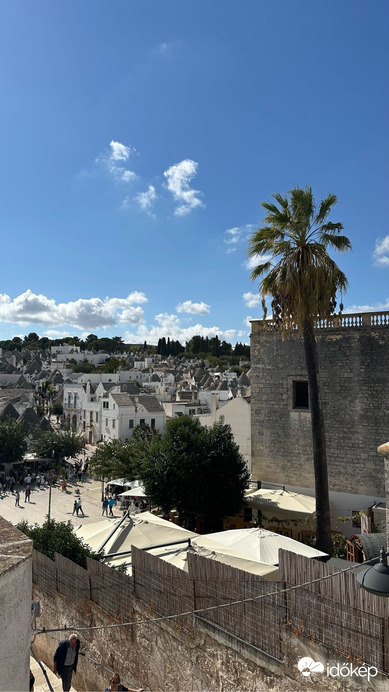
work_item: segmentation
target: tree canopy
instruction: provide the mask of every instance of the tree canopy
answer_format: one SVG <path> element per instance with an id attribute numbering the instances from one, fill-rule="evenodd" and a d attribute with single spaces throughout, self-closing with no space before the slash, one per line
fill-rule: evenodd
<path id="1" fill-rule="evenodd" d="M 130 439 L 126 440 L 117 439 L 109 441 L 105 441 L 98 444 L 94 453 L 89 461 L 89 468 L 91 472 L 97 475 L 112 478 L 119 478 L 124 477 L 130 479 L 137 479 L 140 475 L 140 469 L 149 448 L 160 437 L 158 431 L 146 425 L 142 425 L 135 428 Z"/>
<path id="2" fill-rule="evenodd" d="M 66 458 L 74 457 L 83 450 L 83 445 L 81 436 L 73 431 L 39 431 L 36 435 L 31 445 L 31 451 L 35 452 L 38 456 L 52 458 L 57 463 Z"/>
<path id="3" fill-rule="evenodd" d="M 22 426 L 14 419 L 9 418 L 3 422 L 0 422 L 0 464 L 11 464 L 16 462 L 23 458 L 27 448 L 27 445 L 25 439 L 25 433 Z"/>
<path id="4" fill-rule="evenodd" d="M 209 527 L 226 516 L 235 514 L 242 508 L 244 491 L 248 487 L 249 473 L 245 461 L 234 441 L 230 426 L 218 423 L 209 428 L 202 426 L 198 419 L 191 416 L 183 416 L 169 421 L 163 438 L 151 446 L 146 459 L 141 468 L 141 477 L 144 483 L 146 492 L 152 503 L 157 505 L 167 512 L 174 508 L 179 512 L 179 523 L 189 528 L 194 528 L 197 516 L 202 515 Z"/>
<path id="5" fill-rule="evenodd" d="M 18 524 L 17 528 L 33 540 L 33 547 L 37 550 L 53 560 L 56 552 L 71 560 L 82 567 L 86 569 L 86 557 L 98 560 L 102 560 L 102 555 L 94 552 L 75 534 L 74 529 L 71 522 L 58 522 L 53 519 L 46 521 L 41 527 L 37 524 L 29 525 L 27 521 L 23 521 Z"/>

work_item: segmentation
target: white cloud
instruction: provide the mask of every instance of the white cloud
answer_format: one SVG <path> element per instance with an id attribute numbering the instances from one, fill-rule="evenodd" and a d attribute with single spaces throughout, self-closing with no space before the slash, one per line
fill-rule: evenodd
<path id="1" fill-rule="evenodd" d="M 260 264 L 262 264 L 272 260 L 272 255 L 270 254 L 264 255 L 255 255 L 251 257 L 245 262 L 245 266 L 247 270 L 251 271 L 257 267 Z"/>
<path id="2" fill-rule="evenodd" d="M 180 318 L 173 314 L 161 313 L 155 316 L 156 324 L 149 327 L 144 324 L 140 325 L 136 332 L 127 332 L 124 337 L 125 342 L 132 343 L 142 343 L 145 341 L 150 344 L 157 344 L 159 339 L 164 337 L 179 341 L 183 344 L 191 339 L 195 335 L 207 336 L 211 338 L 217 335 L 221 340 L 225 340 L 232 343 L 236 340 L 237 336 L 243 333 L 234 329 L 226 330 L 222 330 L 218 327 L 206 327 L 198 323 L 190 326 L 184 327 L 181 322 Z"/>
<path id="3" fill-rule="evenodd" d="M 121 143 L 113 140 L 110 142 L 111 152 L 110 158 L 115 161 L 125 161 L 129 158 L 132 148 Z"/>
<path id="4" fill-rule="evenodd" d="M 389 310 L 389 297 L 384 302 L 380 302 L 370 305 L 366 304 L 358 305 L 352 305 L 348 306 L 343 310 L 343 314 L 347 314 L 367 312 L 376 312 L 385 311 Z"/>
<path id="5" fill-rule="evenodd" d="M 193 303 L 190 299 L 177 305 L 176 309 L 178 313 L 201 314 L 208 314 L 210 311 L 210 306 L 203 302 L 197 303 Z"/>
<path id="6" fill-rule="evenodd" d="M 254 294 L 250 292 L 245 292 L 242 297 L 247 307 L 252 308 L 256 307 L 257 306 L 261 303 L 261 298 L 258 294 Z"/>
<path id="7" fill-rule="evenodd" d="M 256 227 L 254 224 L 245 224 L 247 225 L 236 227 L 230 228 L 225 231 L 223 241 L 227 246 L 226 253 L 228 254 L 233 252 L 237 249 L 237 245 L 243 242 L 247 242 L 248 238 Z"/>
<path id="8" fill-rule="evenodd" d="M 67 325 L 80 329 L 97 329 L 121 323 L 139 324 L 144 318 L 144 311 L 138 305 L 148 301 L 143 293 L 135 291 L 125 298 L 107 298 L 103 300 L 99 298 L 80 299 L 66 303 L 57 303 L 53 300 L 43 295 L 34 294 L 30 289 L 12 300 L 7 294 L 0 294 L 0 321 L 22 324 L 38 324 L 53 327 Z"/>
<path id="9" fill-rule="evenodd" d="M 172 193 L 174 198 L 180 204 L 175 210 L 174 214 L 178 216 L 184 216 L 197 207 L 205 207 L 198 195 L 202 193 L 189 187 L 189 183 L 197 173 L 198 163 L 190 159 L 186 159 L 172 166 L 163 173 L 167 181 L 167 188 Z"/>
<path id="10" fill-rule="evenodd" d="M 377 239 L 374 250 L 373 254 L 374 264 L 378 266 L 389 266 L 389 234 L 383 238 Z"/>
<path id="11" fill-rule="evenodd" d="M 108 172 L 110 176 L 118 182 L 122 182 L 126 183 L 131 182 L 137 178 L 136 172 L 126 168 L 122 165 L 118 165 L 118 162 L 127 161 L 131 155 L 137 153 L 134 147 L 125 145 L 119 142 L 112 140 L 110 143 L 111 150 L 100 155 L 96 158 L 95 162 L 102 167 Z"/>
<path id="12" fill-rule="evenodd" d="M 156 191 L 154 185 L 149 185 L 148 190 L 139 194 L 134 197 L 138 202 L 140 206 L 144 211 L 150 215 L 154 216 L 152 210 L 157 197 Z"/>
<path id="13" fill-rule="evenodd" d="M 48 329 L 43 332 L 43 335 L 51 339 L 64 338 L 69 337 L 69 333 L 68 331 L 64 331 L 53 329 Z M 86 335 L 89 333 L 87 331 Z"/>

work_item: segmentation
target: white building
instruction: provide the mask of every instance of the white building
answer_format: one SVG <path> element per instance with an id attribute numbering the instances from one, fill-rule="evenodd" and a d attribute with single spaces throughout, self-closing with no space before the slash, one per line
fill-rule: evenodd
<path id="1" fill-rule="evenodd" d="M 211 406 L 211 413 L 197 416 L 203 426 L 211 427 L 215 422 L 221 422 L 230 425 L 235 441 L 239 448 L 242 455 L 246 461 L 248 467 L 251 473 L 251 404 L 244 397 L 237 397 L 224 402 L 218 401 L 218 392 L 212 393 Z"/>

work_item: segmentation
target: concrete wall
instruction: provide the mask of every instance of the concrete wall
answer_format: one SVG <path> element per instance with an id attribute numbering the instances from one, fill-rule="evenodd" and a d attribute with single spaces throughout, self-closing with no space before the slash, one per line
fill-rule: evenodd
<path id="1" fill-rule="evenodd" d="M 316 331 L 319 357 L 322 398 L 326 427 L 327 452 L 330 490 L 372 496 L 385 496 L 382 459 L 376 453 L 377 445 L 389 438 L 389 327 L 336 328 Z M 262 330 L 260 322 L 253 322 L 251 340 L 252 470 L 253 479 L 307 488 L 314 488 L 310 412 L 292 409 L 292 397 L 293 379 L 307 379 L 302 339 L 294 334 L 286 334 L 283 340 L 279 332 Z"/>
<path id="2" fill-rule="evenodd" d="M 251 410 L 250 403 L 243 398 L 237 397 L 229 401 L 219 408 L 213 406 L 210 413 L 197 416 L 203 426 L 211 426 L 222 418 L 224 423 L 230 425 L 233 433 L 234 439 L 250 470 L 251 470 Z"/>
<path id="3" fill-rule="evenodd" d="M 0 630 L 2 634 L 0 649 L 0 690 L 4 692 L 16 692 L 29 689 L 29 665 L 31 634 L 32 542 L 0 516 Z"/>

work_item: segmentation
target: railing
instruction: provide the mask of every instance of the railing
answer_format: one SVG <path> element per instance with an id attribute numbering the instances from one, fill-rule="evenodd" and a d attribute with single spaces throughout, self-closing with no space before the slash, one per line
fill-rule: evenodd
<path id="1" fill-rule="evenodd" d="M 315 326 L 319 330 L 329 329 L 337 329 L 369 327 L 389 327 L 389 311 L 383 311 L 381 312 L 347 313 L 337 314 L 325 319 L 318 319 Z M 253 333 L 267 329 L 271 331 L 278 330 L 278 325 L 272 319 L 268 320 L 264 323 L 262 319 L 251 320 Z M 293 331 L 296 327 L 292 327 Z"/>

